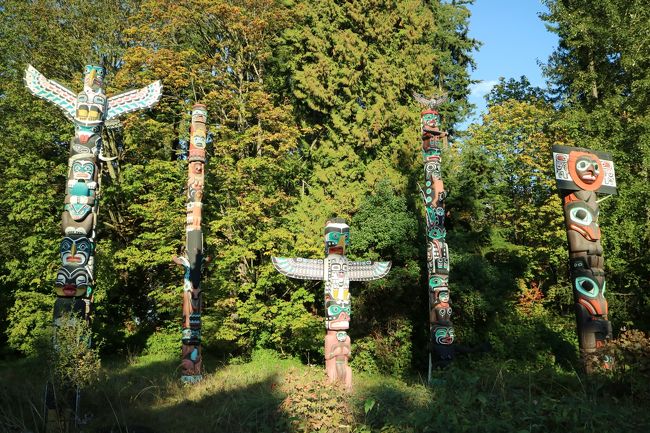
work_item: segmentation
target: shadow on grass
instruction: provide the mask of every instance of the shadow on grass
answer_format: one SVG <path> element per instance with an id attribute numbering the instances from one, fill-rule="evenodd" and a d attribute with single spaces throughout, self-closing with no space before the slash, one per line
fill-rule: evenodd
<path id="1" fill-rule="evenodd" d="M 648 432 L 650 425 L 650 411 L 640 409 L 650 404 L 629 393 L 621 393 L 615 381 L 601 377 L 586 378 L 572 371 L 549 367 L 534 371 L 525 371 L 518 362 L 495 360 L 486 355 L 482 357 L 482 362 L 463 365 L 455 365 L 445 370 L 436 371 L 430 388 L 417 383 L 408 385 L 396 380 L 384 380 L 367 383 L 357 391 L 355 406 L 356 417 L 363 421 L 368 431 L 395 432 L 593 432 Z"/>
<path id="2" fill-rule="evenodd" d="M 101 433 L 144 432 L 166 433 L 179 432 L 264 432 L 285 431 L 286 422 L 278 408 L 284 397 L 277 386 L 277 374 L 269 368 L 257 368 L 253 364 L 249 372 L 246 366 L 218 366 L 218 369 L 204 375 L 203 382 L 186 386 L 179 381 L 178 359 L 162 359 L 154 360 L 145 358 L 122 368 L 118 365 L 104 381 L 91 392 L 86 392 L 85 409 L 94 415 L 88 427 L 90 431 Z"/>

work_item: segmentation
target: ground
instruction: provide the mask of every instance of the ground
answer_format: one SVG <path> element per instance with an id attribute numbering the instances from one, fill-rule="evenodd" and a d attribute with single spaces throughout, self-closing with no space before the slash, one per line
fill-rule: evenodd
<path id="1" fill-rule="evenodd" d="M 296 359 L 284 359 L 273 351 L 255 351 L 249 360 L 236 359 L 227 364 L 207 366 L 208 371 L 201 383 L 192 386 L 179 383 L 178 359 L 162 356 L 133 356 L 128 359 L 109 359 L 104 361 L 100 382 L 83 393 L 81 432 L 175 433 L 180 432 L 540 432 L 650 432 L 650 407 L 647 393 L 633 383 L 602 377 L 587 379 L 576 372 L 556 367 L 532 368 L 513 361 L 496 361 L 488 355 L 462 360 L 446 370 L 436 372 L 430 387 L 420 375 L 404 378 L 356 373 L 353 393 L 328 385 L 322 365 L 305 365 Z M 6 361 L 0 364 L 0 432 L 41 432 L 42 416 L 43 367 L 36 360 L 24 359 L 11 364 Z"/>

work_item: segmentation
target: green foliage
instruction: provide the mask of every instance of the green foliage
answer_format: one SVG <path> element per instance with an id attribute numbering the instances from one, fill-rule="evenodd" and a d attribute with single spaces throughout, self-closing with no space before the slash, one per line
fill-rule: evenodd
<path id="1" fill-rule="evenodd" d="M 514 100 L 522 102 L 537 103 L 547 102 L 548 98 L 545 91 L 541 88 L 532 86 L 526 76 L 521 76 L 518 81 L 513 78 L 507 80 L 503 77 L 499 77 L 499 81 L 490 91 L 485 97 L 488 106 L 499 104 L 510 100 Z"/>
<path id="2" fill-rule="evenodd" d="M 71 389 L 77 388 L 82 389 L 98 382 L 100 378 L 100 371 L 101 365 L 98 348 L 91 346 L 92 332 L 86 321 L 82 318 L 65 312 L 57 320 L 54 326 L 50 328 L 52 337 L 47 354 L 47 363 L 53 383 L 60 388 Z"/>
<path id="3" fill-rule="evenodd" d="M 17 293 L 14 305 L 13 305 L 9 312 L 8 320 L 11 324 L 11 327 L 7 329 L 8 345 L 13 349 L 29 355 L 36 355 L 40 347 L 40 343 L 47 331 L 52 320 L 53 296 L 45 295 L 35 292 Z"/>
<path id="4" fill-rule="evenodd" d="M 608 342 L 602 353 L 589 359 L 595 369 L 599 370 L 599 373 L 613 380 L 622 386 L 637 398 L 646 399 L 650 398 L 650 338 L 642 332 L 637 330 L 629 330 L 624 332 L 617 338 Z M 606 356 L 613 361 L 607 364 L 611 368 L 605 369 L 601 359 Z"/>
<path id="5" fill-rule="evenodd" d="M 353 360 L 351 364 L 354 371 L 361 371 L 369 373 L 381 373 L 404 378 L 411 369 L 412 343 L 413 330 L 410 321 L 395 319 L 384 329 L 375 331 L 372 335 L 364 337 L 357 342 L 353 341 Z"/>
<path id="6" fill-rule="evenodd" d="M 180 353 L 181 343 L 181 335 L 180 330 L 162 330 L 152 333 L 147 339 L 144 354 L 149 355 L 172 358 Z"/>

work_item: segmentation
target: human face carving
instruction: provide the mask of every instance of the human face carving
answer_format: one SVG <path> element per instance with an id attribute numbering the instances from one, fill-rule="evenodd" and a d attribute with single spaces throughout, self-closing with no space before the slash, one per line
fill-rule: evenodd
<path id="1" fill-rule="evenodd" d="M 588 191 L 594 191 L 600 188 L 604 179 L 604 173 L 601 168 L 600 159 L 595 155 L 591 153 L 579 151 L 571 151 L 569 155 L 568 167 L 570 176 L 577 186 Z"/>

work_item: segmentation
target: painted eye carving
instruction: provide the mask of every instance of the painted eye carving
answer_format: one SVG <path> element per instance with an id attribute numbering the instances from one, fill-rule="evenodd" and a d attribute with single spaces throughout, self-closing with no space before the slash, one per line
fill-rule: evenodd
<path id="1" fill-rule="evenodd" d="M 577 277 L 575 281 L 575 287 L 577 291 L 587 297 L 594 298 L 598 296 L 599 290 L 598 284 L 590 278 L 586 277 Z"/>
<path id="2" fill-rule="evenodd" d="M 582 225 L 589 225 L 593 222 L 593 218 L 591 212 L 584 208 L 580 207 L 575 207 L 570 210 L 570 216 L 571 220 Z"/>
<path id="3" fill-rule="evenodd" d="M 576 167 L 579 170 L 583 171 L 588 169 L 590 164 L 586 161 L 584 160 L 582 160 L 577 162 Z"/>
<path id="4" fill-rule="evenodd" d="M 328 307 L 328 314 L 332 316 L 335 316 L 341 313 L 341 307 L 337 305 L 333 305 Z"/>

